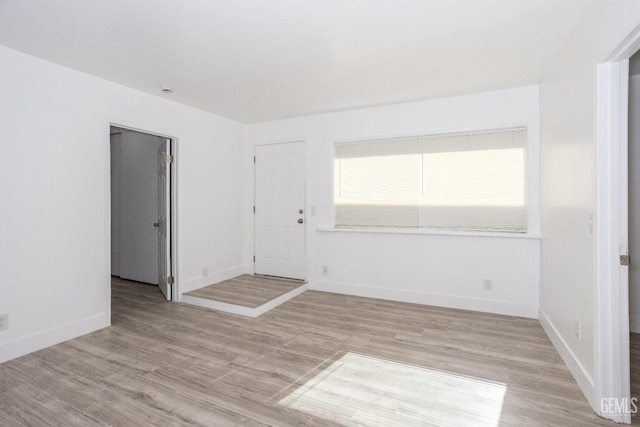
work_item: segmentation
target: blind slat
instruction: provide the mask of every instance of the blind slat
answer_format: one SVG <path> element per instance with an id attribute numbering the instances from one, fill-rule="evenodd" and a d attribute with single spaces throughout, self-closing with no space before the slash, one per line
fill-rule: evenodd
<path id="1" fill-rule="evenodd" d="M 417 227 L 471 230 L 527 232 L 527 169 L 526 148 L 527 134 L 525 128 L 414 137 L 335 144 L 335 226 Z"/>

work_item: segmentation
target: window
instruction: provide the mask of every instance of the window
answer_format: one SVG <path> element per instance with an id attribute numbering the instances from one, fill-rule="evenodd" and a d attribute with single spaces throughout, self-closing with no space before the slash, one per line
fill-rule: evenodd
<path id="1" fill-rule="evenodd" d="M 457 133 L 342 143 L 335 144 L 335 226 L 428 228 L 482 231 L 527 232 L 527 168 L 526 151 L 527 133 L 525 128 Z"/>

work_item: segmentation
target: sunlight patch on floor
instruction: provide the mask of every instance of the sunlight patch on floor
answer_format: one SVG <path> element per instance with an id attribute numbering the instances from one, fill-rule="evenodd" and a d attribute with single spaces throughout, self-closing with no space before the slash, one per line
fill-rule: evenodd
<path id="1" fill-rule="evenodd" d="M 324 370 L 278 402 L 282 405 L 344 425 L 379 425 L 390 426 L 425 425 L 478 426 L 498 426 L 507 385 L 479 378 L 426 368 L 354 353 L 347 353 Z"/>

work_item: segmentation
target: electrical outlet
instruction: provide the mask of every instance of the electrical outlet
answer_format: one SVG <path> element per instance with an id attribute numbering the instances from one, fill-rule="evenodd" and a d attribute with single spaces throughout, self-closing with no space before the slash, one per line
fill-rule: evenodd
<path id="1" fill-rule="evenodd" d="M 579 320 L 577 319 L 575 319 L 574 327 L 575 329 L 575 335 L 578 340 L 581 340 L 581 325 Z"/>
<path id="2" fill-rule="evenodd" d="M 484 290 L 487 291 L 492 291 L 492 280 L 490 279 L 484 279 Z"/>
<path id="3" fill-rule="evenodd" d="M 324 265 L 322 267 L 322 274 L 324 275 L 328 275 L 328 266 Z"/>
<path id="4" fill-rule="evenodd" d="M 3 313 L 5 314 L 0 314 L 0 330 L 4 330 L 9 329 L 9 313 Z"/>

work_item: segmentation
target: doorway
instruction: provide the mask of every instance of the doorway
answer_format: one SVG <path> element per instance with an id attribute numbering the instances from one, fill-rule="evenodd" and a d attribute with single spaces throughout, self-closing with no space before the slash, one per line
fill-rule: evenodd
<path id="1" fill-rule="evenodd" d="M 111 231 L 111 275 L 129 282 L 138 282 L 156 286 L 167 301 L 174 299 L 172 266 L 173 268 L 172 229 L 171 214 L 174 200 L 172 188 L 173 139 L 118 126 L 110 126 Z"/>
<path id="2" fill-rule="evenodd" d="M 255 237 L 254 274 L 301 280 L 306 280 L 306 145 L 304 141 L 286 143 L 259 145 L 255 147 L 254 165 L 255 179 L 254 221 Z"/>

